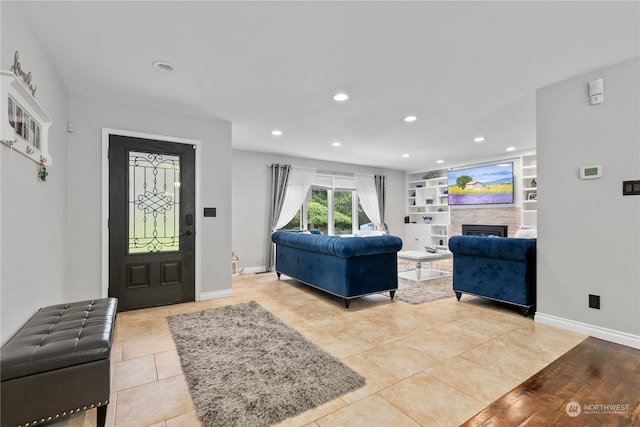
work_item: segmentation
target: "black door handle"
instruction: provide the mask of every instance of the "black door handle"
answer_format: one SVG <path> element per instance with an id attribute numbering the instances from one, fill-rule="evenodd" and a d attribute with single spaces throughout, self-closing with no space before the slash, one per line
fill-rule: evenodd
<path id="1" fill-rule="evenodd" d="M 190 236 L 194 234 L 196 234 L 191 230 L 187 230 L 181 234 L 184 236 Z"/>

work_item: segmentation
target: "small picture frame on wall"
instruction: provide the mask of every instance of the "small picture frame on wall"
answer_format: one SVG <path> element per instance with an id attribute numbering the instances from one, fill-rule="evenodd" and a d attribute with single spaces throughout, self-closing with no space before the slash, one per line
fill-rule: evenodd
<path id="1" fill-rule="evenodd" d="M 24 119 L 24 115 L 23 111 L 20 107 L 20 106 L 16 105 L 16 111 L 15 128 L 15 132 L 22 137 L 24 136 L 23 123 Z"/>
<path id="2" fill-rule="evenodd" d="M 14 103 L 12 98 L 8 96 L 8 118 L 10 126 L 15 129 L 15 116 Z"/>
<path id="3" fill-rule="evenodd" d="M 530 193 L 528 196 L 528 200 L 537 200 L 537 193 Z"/>

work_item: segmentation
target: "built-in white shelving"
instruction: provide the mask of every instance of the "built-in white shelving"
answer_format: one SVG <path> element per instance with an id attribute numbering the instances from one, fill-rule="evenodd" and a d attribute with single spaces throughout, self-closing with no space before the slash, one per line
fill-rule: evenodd
<path id="1" fill-rule="evenodd" d="M 535 154 L 522 156 L 522 176 L 521 180 L 522 196 L 521 223 L 521 228 L 537 228 L 537 199 L 538 195 L 537 182 L 537 158 Z"/>
<path id="2" fill-rule="evenodd" d="M 405 231 L 405 250 L 424 250 L 424 245 L 429 244 L 435 246 L 439 249 L 447 249 L 450 230 L 450 212 L 448 203 L 447 170 L 438 170 L 436 171 L 426 171 L 407 175 L 407 214 L 408 222 Z"/>

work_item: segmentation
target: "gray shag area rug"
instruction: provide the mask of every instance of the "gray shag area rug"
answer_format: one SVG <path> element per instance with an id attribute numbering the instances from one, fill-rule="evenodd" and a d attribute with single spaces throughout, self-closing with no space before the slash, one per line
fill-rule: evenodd
<path id="1" fill-rule="evenodd" d="M 398 277 L 398 289 L 395 295 L 395 299 L 412 304 L 420 304 L 436 300 L 455 296 L 452 286 L 452 276 L 446 276 L 444 277 L 436 278 L 420 281 L 412 280 L 401 277 Z M 398 272 L 415 270 L 415 263 L 409 263 L 398 261 Z"/>
<path id="2" fill-rule="evenodd" d="M 313 343 L 258 304 L 253 302 L 170 316 L 168 322 L 197 413 L 204 426 L 268 426 L 327 402 L 365 385 L 366 381 L 363 377 Z"/>

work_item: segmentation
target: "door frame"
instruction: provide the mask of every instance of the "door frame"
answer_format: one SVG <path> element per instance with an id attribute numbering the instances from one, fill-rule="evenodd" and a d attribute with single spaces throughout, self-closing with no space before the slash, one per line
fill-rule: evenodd
<path id="1" fill-rule="evenodd" d="M 102 132 L 102 180 L 101 251 L 101 290 L 103 299 L 108 296 L 109 278 L 109 230 L 108 226 L 109 210 L 109 160 L 108 156 L 109 140 L 109 135 L 115 135 L 133 137 L 174 143 L 189 144 L 195 146 L 195 218 L 195 296 L 195 300 L 200 302 L 201 286 L 201 240 L 200 225 L 202 221 L 201 192 L 201 141 L 191 139 L 161 135 L 103 127 Z"/>

